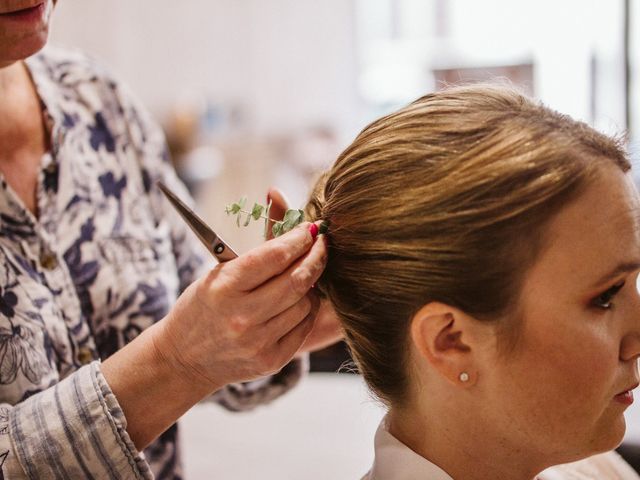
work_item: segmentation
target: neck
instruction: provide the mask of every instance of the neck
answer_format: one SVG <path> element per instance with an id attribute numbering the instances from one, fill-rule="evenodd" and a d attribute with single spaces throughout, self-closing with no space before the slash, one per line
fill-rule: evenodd
<path id="1" fill-rule="evenodd" d="M 26 150 L 35 152 L 46 144 L 39 100 L 26 67 L 22 62 L 16 62 L 0 68 L 0 120 L 0 144 L 2 148 L 0 155 L 0 162 L 11 162 L 17 154 Z"/>
<path id="2" fill-rule="evenodd" d="M 498 478 L 508 480 L 534 479 L 536 475 L 547 467 L 542 460 L 525 449 L 512 446 L 501 432 L 491 430 L 491 426 L 479 421 L 480 416 L 478 410 L 470 414 L 462 413 L 466 410 L 453 406 L 454 402 L 445 402 L 444 408 L 418 409 L 408 407 L 402 411 L 391 409 L 388 423 L 391 434 L 414 451 L 447 472 L 455 480 L 482 480 Z M 472 408 L 465 411 L 472 412 Z"/>

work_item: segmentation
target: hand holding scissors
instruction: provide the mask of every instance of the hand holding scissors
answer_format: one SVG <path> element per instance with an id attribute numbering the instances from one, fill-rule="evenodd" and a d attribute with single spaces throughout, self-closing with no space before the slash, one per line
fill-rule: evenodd
<path id="1" fill-rule="evenodd" d="M 228 246 L 188 209 L 178 208 L 181 213 L 210 252 L 222 261 L 202 277 L 197 279 L 181 294 L 168 314 L 103 363 L 101 370 L 129 420 L 127 430 L 140 450 L 178 419 L 188 408 L 225 385 L 251 380 L 280 371 L 294 356 L 313 328 L 318 304 L 316 296 L 307 294 L 313 283 L 317 281 L 326 263 L 326 246 L 324 241 L 315 241 L 307 223 L 238 257 Z M 171 201 L 179 206 L 185 204 Z"/>
<path id="2" fill-rule="evenodd" d="M 324 241 L 316 241 L 308 222 L 239 256 L 166 186 L 158 185 L 207 249 L 222 262 L 187 288 L 165 320 L 163 345 L 186 366 L 186 372 L 197 373 L 198 378 L 208 378 L 217 389 L 226 384 L 249 380 L 278 371 L 293 357 L 313 327 L 318 304 L 317 298 L 307 293 L 319 277 L 326 263 L 326 246 Z"/>

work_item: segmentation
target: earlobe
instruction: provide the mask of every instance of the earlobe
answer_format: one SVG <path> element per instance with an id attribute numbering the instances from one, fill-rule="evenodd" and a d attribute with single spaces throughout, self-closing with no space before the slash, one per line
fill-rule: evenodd
<path id="1" fill-rule="evenodd" d="M 463 312 L 448 305 L 437 302 L 431 302 L 420 309 L 414 316 L 411 322 L 411 338 L 417 354 L 444 378 L 457 385 L 472 385 L 477 376 L 473 374 L 473 354 L 471 341 L 472 339 L 468 328 L 473 321 Z"/>

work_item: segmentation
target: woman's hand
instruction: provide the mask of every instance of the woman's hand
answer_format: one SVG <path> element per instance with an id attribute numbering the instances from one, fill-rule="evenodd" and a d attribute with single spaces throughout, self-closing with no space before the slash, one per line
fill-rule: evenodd
<path id="1" fill-rule="evenodd" d="M 315 241 L 309 231 L 310 224 L 306 224 L 227 263 L 217 265 L 208 275 L 191 285 L 179 299 L 175 307 L 163 321 L 157 340 L 157 348 L 178 370 L 195 381 L 207 382 L 213 392 L 228 383 L 246 381 L 277 372 L 292 358 L 312 330 L 317 304 L 307 293 L 321 274 L 326 262 L 326 247 L 323 241 Z"/>
<path id="2" fill-rule="evenodd" d="M 306 294 L 319 277 L 326 263 L 326 247 L 324 241 L 314 241 L 307 223 L 229 262 L 217 265 L 207 276 L 196 281 L 183 293 L 170 313 L 104 362 L 101 368 L 127 419 L 127 431 L 138 449 L 142 449 L 171 425 L 190 408 L 205 397 L 229 383 L 245 381 L 276 372 L 292 359 L 312 330 L 317 302 Z"/>
<path id="3" fill-rule="evenodd" d="M 299 350 L 299 353 L 313 352 L 327 347 L 343 339 L 344 333 L 334 309 L 332 305 L 328 300 L 322 299 L 312 290 L 307 294 L 314 302 L 319 304 L 313 329 Z M 271 201 L 270 217 L 277 220 L 282 219 L 289 206 L 288 202 L 280 190 L 274 188 L 270 188 L 268 193 L 267 202 Z M 270 225 L 269 227 L 269 238 L 272 238 Z"/>

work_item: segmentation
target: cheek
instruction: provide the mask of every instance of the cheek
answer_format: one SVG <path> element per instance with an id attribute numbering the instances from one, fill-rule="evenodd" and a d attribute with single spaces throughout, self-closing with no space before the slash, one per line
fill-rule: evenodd
<path id="1" fill-rule="evenodd" d="M 543 441 L 553 439 L 558 440 L 557 450 L 572 445 L 581 445 L 610 428 L 613 419 L 612 400 L 614 382 L 617 377 L 619 345 L 604 332 L 585 324 L 580 324 L 579 328 L 571 328 L 571 324 L 567 322 L 560 328 L 546 328 L 539 333 L 526 332 L 513 358 L 502 361 L 503 371 L 496 374 L 496 381 L 502 382 L 500 387 L 504 410 L 512 421 L 518 421 L 528 438 Z M 558 318 L 557 323 L 567 320 Z"/>
<path id="2" fill-rule="evenodd" d="M 521 367 L 527 368 L 532 382 L 548 394 L 557 396 L 561 403 L 575 408 L 576 404 L 589 408 L 589 400 L 600 401 L 608 394 L 612 381 L 616 376 L 616 369 L 618 365 L 618 345 L 604 337 L 585 329 L 570 336 L 538 339 L 524 354 Z"/>

